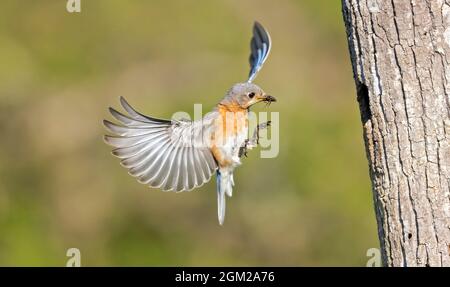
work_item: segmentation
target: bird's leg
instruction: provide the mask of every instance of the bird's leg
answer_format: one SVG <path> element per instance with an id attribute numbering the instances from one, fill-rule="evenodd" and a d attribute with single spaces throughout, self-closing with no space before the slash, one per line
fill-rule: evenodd
<path id="1" fill-rule="evenodd" d="M 246 158 L 247 156 L 247 150 L 249 150 L 255 147 L 259 144 L 259 131 L 260 129 L 264 129 L 270 126 L 271 125 L 271 121 L 267 121 L 269 122 L 262 123 L 257 126 L 254 131 L 252 138 L 245 140 L 244 144 L 240 147 L 239 152 L 239 157 L 242 157 L 243 154 Z"/>
<path id="2" fill-rule="evenodd" d="M 267 122 L 262 123 L 258 125 L 255 129 L 253 136 L 251 140 L 253 143 L 255 148 L 259 143 L 259 130 L 264 129 L 265 129 L 270 126 L 271 126 L 271 121 L 267 121 Z"/>
<path id="3" fill-rule="evenodd" d="M 246 158 L 247 156 L 247 144 L 249 141 L 250 140 L 246 139 L 242 146 L 239 149 L 239 155 L 238 153 L 239 158 L 243 156 L 243 154 Z"/>

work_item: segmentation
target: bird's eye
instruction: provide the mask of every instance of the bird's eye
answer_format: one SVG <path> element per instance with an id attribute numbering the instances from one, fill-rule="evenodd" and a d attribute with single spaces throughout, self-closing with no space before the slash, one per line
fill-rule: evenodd
<path id="1" fill-rule="evenodd" d="M 249 93 L 248 96 L 249 98 L 253 98 L 255 95 L 255 93 L 253 92 Z"/>

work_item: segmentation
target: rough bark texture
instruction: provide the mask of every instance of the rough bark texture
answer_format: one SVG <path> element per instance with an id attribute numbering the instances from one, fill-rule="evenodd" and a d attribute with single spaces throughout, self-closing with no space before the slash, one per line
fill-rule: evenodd
<path id="1" fill-rule="evenodd" d="M 450 266 L 450 118 L 450 0 L 342 0 L 343 14 L 346 26 L 350 53 L 357 90 L 357 99 L 359 103 L 371 179 L 383 261 L 386 266 Z"/>

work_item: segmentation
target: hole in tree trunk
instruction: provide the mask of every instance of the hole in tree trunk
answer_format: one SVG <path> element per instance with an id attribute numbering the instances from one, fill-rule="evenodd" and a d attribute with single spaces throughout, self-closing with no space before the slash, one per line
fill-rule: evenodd
<path id="1" fill-rule="evenodd" d="M 368 88 L 365 84 L 358 81 L 357 84 L 357 99 L 359 103 L 361 115 L 361 119 L 364 125 L 368 120 L 372 119 L 371 118 L 372 114 L 371 114 L 369 97 Z"/>

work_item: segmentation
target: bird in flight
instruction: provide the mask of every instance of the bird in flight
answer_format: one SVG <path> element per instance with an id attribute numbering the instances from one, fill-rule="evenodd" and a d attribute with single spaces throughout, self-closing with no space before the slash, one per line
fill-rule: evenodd
<path id="1" fill-rule="evenodd" d="M 212 111 L 208 113 L 200 120 L 193 121 L 185 120 L 166 120 L 147 116 L 137 111 L 121 96 L 120 102 L 126 113 L 119 112 L 113 108 L 109 108 L 110 113 L 120 124 L 104 120 L 104 125 L 113 135 L 105 135 L 104 139 L 106 143 L 114 147 L 112 154 L 120 159 L 121 165 L 128 169 L 129 173 L 141 183 L 152 187 L 174 192 L 188 191 L 200 186 L 209 181 L 213 174 L 216 173 L 218 206 L 218 219 L 221 226 L 224 222 L 225 214 L 225 202 L 226 196 L 231 197 L 234 184 L 233 173 L 234 169 L 241 164 L 241 157 L 247 154 L 247 150 L 257 147 L 259 140 L 259 130 L 270 126 L 270 121 L 257 125 L 251 137 L 249 137 L 248 114 L 250 107 L 256 103 L 263 102 L 269 104 L 277 99 L 267 94 L 258 86 L 252 83 L 268 57 L 271 47 L 271 38 L 265 28 L 260 23 L 255 22 L 253 28 L 253 35 L 250 43 L 251 51 L 249 60 L 250 64 L 250 70 L 247 82 L 234 84 Z"/>

